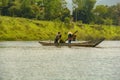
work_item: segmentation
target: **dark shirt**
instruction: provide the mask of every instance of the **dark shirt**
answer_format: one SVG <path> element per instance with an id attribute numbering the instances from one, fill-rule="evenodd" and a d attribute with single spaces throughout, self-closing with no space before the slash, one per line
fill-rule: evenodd
<path id="1" fill-rule="evenodd" d="M 72 40 L 72 34 L 68 34 L 68 40 Z"/>
<path id="2" fill-rule="evenodd" d="M 62 34 L 57 34 L 55 38 L 55 39 L 54 43 L 58 43 L 59 39 L 60 41 L 61 35 Z"/>

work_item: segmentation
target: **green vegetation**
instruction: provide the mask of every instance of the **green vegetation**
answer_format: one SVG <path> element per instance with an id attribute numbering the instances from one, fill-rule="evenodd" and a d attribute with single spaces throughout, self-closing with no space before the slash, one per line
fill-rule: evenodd
<path id="1" fill-rule="evenodd" d="M 72 0 L 73 2 L 74 3 L 70 6 L 73 6 L 72 11 L 74 13 L 70 14 L 70 10 L 68 9 L 66 0 L 0 0 L 0 15 L 5 16 L 17 17 L 21 17 L 30 19 L 43 20 L 52 20 L 52 21 L 57 19 L 63 22 L 67 19 L 65 18 L 69 19 L 68 18 L 74 21 L 81 21 L 85 24 L 96 23 L 94 24 L 99 24 L 116 25 L 120 25 L 120 3 L 117 4 L 112 6 L 100 5 L 95 5 L 97 1 L 98 0 Z"/>
<path id="2" fill-rule="evenodd" d="M 1 42 L 3 40 L 54 40 L 56 34 L 59 30 L 61 32 L 63 36 L 62 35 L 63 40 L 67 39 L 67 32 L 69 31 L 76 32 L 74 31 L 78 30 L 77 35 L 77 39 L 80 40 L 88 40 L 95 39 L 99 38 L 104 37 L 109 40 L 120 40 L 120 26 L 113 26 L 97 25 L 92 25 L 82 24 L 82 22 L 74 23 L 64 23 L 60 21 L 44 21 L 34 20 L 22 18 L 15 18 L 9 17 L 3 16 L 5 17 L 0 17 L 0 38 Z"/>

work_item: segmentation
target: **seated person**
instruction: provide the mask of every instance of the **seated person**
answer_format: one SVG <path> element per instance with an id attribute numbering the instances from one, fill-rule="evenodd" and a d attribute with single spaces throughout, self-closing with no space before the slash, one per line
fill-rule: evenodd
<path id="1" fill-rule="evenodd" d="M 76 41 L 76 35 L 73 35 L 73 37 L 72 41 Z"/>
<path id="2" fill-rule="evenodd" d="M 60 39 L 59 43 L 65 43 L 65 41 L 61 39 Z"/>
<path id="3" fill-rule="evenodd" d="M 62 35 L 60 34 L 62 33 L 58 32 L 55 38 L 54 43 L 59 43 L 59 39 L 60 40 Z"/>

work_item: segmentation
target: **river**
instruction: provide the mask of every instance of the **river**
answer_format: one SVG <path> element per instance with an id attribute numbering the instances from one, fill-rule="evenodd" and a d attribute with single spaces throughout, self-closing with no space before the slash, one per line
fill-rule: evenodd
<path id="1" fill-rule="evenodd" d="M 70 47 L 72 48 L 66 47 L 58 47 L 60 48 L 53 46 L 44 46 L 40 45 L 37 41 L 3 41 L 5 42 L 0 42 L 0 80 L 120 80 L 120 41 L 104 41 L 96 47 L 95 48 L 85 47 Z"/>

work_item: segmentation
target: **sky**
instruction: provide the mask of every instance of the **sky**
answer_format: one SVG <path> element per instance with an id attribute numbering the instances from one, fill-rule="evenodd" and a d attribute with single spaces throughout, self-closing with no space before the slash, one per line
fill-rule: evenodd
<path id="1" fill-rule="evenodd" d="M 108 5 L 109 6 L 114 5 L 118 3 L 120 3 L 120 0 L 95 0 L 97 1 L 95 5 Z M 66 0 L 68 4 L 67 3 L 68 8 L 72 11 L 72 0 Z"/>
<path id="2" fill-rule="evenodd" d="M 100 5 L 101 4 L 106 5 L 110 5 L 108 6 L 114 5 L 118 3 L 120 3 L 120 0 L 97 0 L 96 5 Z"/>

